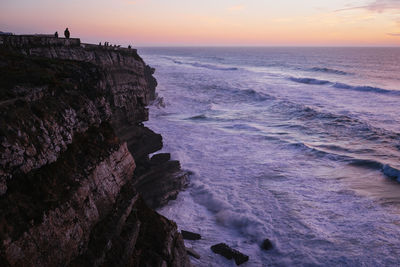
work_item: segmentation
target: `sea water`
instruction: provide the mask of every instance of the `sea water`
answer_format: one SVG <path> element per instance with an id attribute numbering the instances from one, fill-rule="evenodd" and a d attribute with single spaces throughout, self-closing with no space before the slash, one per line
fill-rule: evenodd
<path id="1" fill-rule="evenodd" d="M 223 242 L 248 255 L 251 259 L 242 266 L 400 266 L 400 48 L 309 48 L 143 48 L 138 50 L 146 62 L 156 69 L 158 98 L 150 108 L 150 118 L 146 125 L 163 136 L 164 150 L 181 162 L 182 168 L 191 172 L 188 188 L 158 212 L 177 222 L 179 228 L 200 233 L 204 239 L 197 241 L 185 241 L 186 246 L 193 247 L 201 256 L 200 260 L 192 259 L 192 263 L 199 266 L 233 266 L 234 262 L 213 253 L 209 246 Z M 261 242 L 267 238 L 272 241 L 274 248 L 268 252 L 260 249 Z"/>

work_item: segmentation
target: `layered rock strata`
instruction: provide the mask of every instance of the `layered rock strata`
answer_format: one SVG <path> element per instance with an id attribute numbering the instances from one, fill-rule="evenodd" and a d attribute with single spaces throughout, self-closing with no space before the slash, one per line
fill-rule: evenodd
<path id="1" fill-rule="evenodd" d="M 149 154 L 158 151 L 162 146 L 162 137 L 141 124 L 148 118 L 147 104 L 155 97 L 156 82 L 153 77 L 154 69 L 147 67 L 134 49 L 118 49 L 82 44 L 78 41 L 52 38 L 27 36 L 0 36 L 0 43 L 0 266 L 189 266 L 188 260 L 181 236 L 177 231 L 176 224 L 163 217 L 148 207 L 158 207 L 176 196 L 186 183 L 186 174 L 181 171 L 179 162 L 170 160 L 169 154 L 158 154 L 149 159 Z"/>

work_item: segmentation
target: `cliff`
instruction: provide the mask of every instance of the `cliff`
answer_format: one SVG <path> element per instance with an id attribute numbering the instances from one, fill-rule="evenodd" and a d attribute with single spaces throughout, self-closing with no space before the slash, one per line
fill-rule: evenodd
<path id="1" fill-rule="evenodd" d="M 182 238 L 175 224 L 150 209 L 163 205 L 176 196 L 186 183 L 186 174 L 181 171 L 179 162 L 170 160 L 169 154 L 158 154 L 149 159 L 149 154 L 156 152 L 162 147 L 162 137 L 142 125 L 149 118 L 146 106 L 155 96 L 156 81 L 152 76 L 154 70 L 145 64 L 135 50 L 82 44 L 79 39 L 62 39 L 32 36 L 0 36 L 0 239 L 0 266 L 9 266 L 185 266 L 189 265 Z"/>

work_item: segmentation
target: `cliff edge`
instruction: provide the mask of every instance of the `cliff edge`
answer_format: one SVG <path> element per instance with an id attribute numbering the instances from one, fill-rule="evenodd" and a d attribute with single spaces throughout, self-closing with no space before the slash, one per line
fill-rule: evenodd
<path id="1" fill-rule="evenodd" d="M 150 159 L 148 155 L 162 148 L 162 137 L 143 126 L 142 122 L 148 119 L 148 111 L 146 107 L 155 96 L 156 81 L 152 75 L 154 70 L 145 64 L 135 49 L 114 48 L 80 43 L 80 39 L 67 39 L 33 36 L 0 36 L 0 244 L 0 266 L 190 266 L 181 236 L 175 223 L 158 214 L 151 209 L 165 204 L 176 196 L 186 183 L 186 175 L 180 168 L 179 162 L 170 160 L 169 154 L 156 154 Z"/>

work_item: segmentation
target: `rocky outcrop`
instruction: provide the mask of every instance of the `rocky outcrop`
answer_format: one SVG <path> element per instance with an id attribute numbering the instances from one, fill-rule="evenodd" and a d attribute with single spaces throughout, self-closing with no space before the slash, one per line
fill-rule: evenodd
<path id="1" fill-rule="evenodd" d="M 201 235 L 200 234 L 188 231 L 182 230 L 181 232 L 183 239 L 192 240 L 199 240 L 201 239 Z"/>
<path id="2" fill-rule="evenodd" d="M 124 266 L 188 266 L 189 262 L 181 236 L 175 224 L 146 206 L 158 207 L 176 196 L 186 183 L 186 174 L 181 171 L 179 162 L 170 160 L 169 154 L 161 154 L 150 159 L 148 155 L 162 148 L 162 137 L 141 124 L 148 118 L 147 104 L 155 95 L 156 80 L 150 75 L 155 71 L 147 66 L 134 49 L 114 49 L 82 44 L 78 41 L 43 37 L 21 36 L 0 36 L 0 261 L 0 265 L 23 266 L 109 266 L 113 265 Z"/>
<path id="3" fill-rule="evenodd" d="M 168 200 L 175 199 L 180 190 L 185 186 L 187 178 L 187 174 L 181 170 L 179 161 L 170 161 L 170 155 L 164 153 L 155 155 L 150 159 L 148 155 L 162 149 L 162 137 L 146 127 L 138 125 L 129 127 L 119 128 L 118 135 L 127 142 L 129 149 L 132 153 L 138 166 L 135 171 L 135 186 L 150 207 L 155 208 L 166 204 Z"/>
<path id="4" fill-rule="evenodd" d="M 234 259 L 236 265 L 239 265 L 248 261 L 249 257 L 238 251 L 228 246 L 228 245 L 224 243 L 221 243 L 211 246 L 211 249 L 214 253 L 219 254 L 223 256 L 228 259 Z"/>

